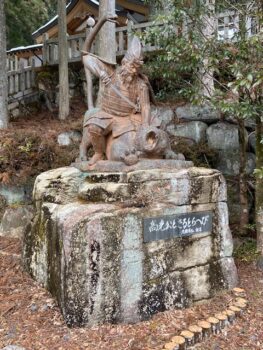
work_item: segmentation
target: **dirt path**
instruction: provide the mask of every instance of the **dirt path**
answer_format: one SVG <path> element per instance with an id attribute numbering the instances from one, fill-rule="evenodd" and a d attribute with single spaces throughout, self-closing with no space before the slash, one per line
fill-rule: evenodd
<path id="1" fill-rule="evenodd" d="M 198 320 L 203 319 L 225 309 L 233 298 L 232 292 L 224 293 L 204 304 L 195 306 L 185 310 L 177 310 L 161 313 L 155 316 L 151 320 L 132 325 L 111 325 L 95 326 L 91 328 L 77 328 L 69 329 L 65 324 L 56 303 L 49 293 L 35 283 L 21 268 L 20 245 L 19 240 L 0 237 L 0 348 L 10 344 L 23 346 L 28 350 L 138 350 L 160 350 L 171 337 Z M 243 265 L 239 265 L 240 286 L 246 290 L 249 302 L 249 306 L 243 317 L 238 319 L 235 324 L 225 330 L 220 335 L 210 338 L 204 343 L 196 345 L 194 349 L 205 350 L 218 350 L 222 349 L 243 350 L 263 349 L 263 273 L 257 270 L 254 265 Z"/>

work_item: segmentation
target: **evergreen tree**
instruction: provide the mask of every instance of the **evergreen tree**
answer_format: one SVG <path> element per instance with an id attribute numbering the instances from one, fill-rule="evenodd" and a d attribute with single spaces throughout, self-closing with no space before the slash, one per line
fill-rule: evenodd
<path id="1" fill-rule="evenodd" d="M 6 13 L 7 35 L 7 47 L 8 49 L 19 46 L 24 46 L 28 45 L 33 44 L 32 33 L 33 32 L 42 25 L 53 16 L 56 14 L 56 2 L 51 0 L 13 0 L 11 1 L 6 1 L 6 7 L 5 9 Z"/>

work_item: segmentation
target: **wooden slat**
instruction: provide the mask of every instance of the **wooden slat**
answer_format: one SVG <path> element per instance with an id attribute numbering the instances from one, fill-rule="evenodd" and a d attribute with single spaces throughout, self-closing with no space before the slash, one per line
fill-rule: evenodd
<path id="1" fill-rule="evenodd" d="M 123 51 L 124 49 L 124 35 L 123 31 L 120 31 L 118 34 L 118 51 Z"/>

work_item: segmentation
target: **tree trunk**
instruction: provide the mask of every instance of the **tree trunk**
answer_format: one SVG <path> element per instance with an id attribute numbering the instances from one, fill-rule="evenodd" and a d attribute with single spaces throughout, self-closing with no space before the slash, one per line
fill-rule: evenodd
<path id="1" fill-rule="evenodd" d="M 99 56 L 104 59 L 111 62 L 115 62 L 116 60 L 116 48 L 115 27 L 115 23 L 107 22 L 106 22 L 101 29 L 99 33 Z M 103 15 L 110 13 L 111 14 L 115 14 L 115 0 L 100 0 L 99 9 L 99 15 L 100 19 Z"/>
<path id="2" fill-rule="evenodd" d="M 256 195 L 255 214 L 256 218 L 257 240 L 257 249 L 260 254 L 260 258 L 258 262 L 258 266 L 263 270 L 263 178 L 260 178 L 260 176 L 256 176 Z M 256 121 L 256 169 L 263 169 L 263 145 L 262 141 L 263 137 L 263 121 L 262 117 L 258 117 Z"/>
<path id="3" fill-rule="evenodd" d="M 58 26 L 59 48 L 59 119 L 64 120 L 68 117 L 69 113 L 69 88 L 68 67 L 68 52 L 67 33 L 66 10 L 66 0 L 58 0 Z"/>
<path id="4" fill-rule="evenodd" d="M 246 171 L 247 158 L 246 154 L 247 144 L 247 136 L 246 138 L 244 119 L 238 119 L 239 127 L 239 139 L 240 145 L 239 149 L 240 157 L 239 182 L 239 186 L 240 204 L 241 208 L 240 209 L 240 223 L 239 230 L 241 235 L 246 235 L 247 230 L 247 226 L 249 222 L 248 198 L 247 178 Z"/>
<path id="5" fill-rule="evenodd" d="M 216 23 L 215 4 L 215 0 L 203 0 L 203 3 L 206 8 L 206 13 L 202 15 L 202 19 L 201 23 L 202 27 L 201 29 L 202 33 L 206 40 L 210 40 L 214 36 L 216 32 Z M 215 88 L 214 87 L 214 81 L 213 77 L 214 71 L 209 66 L 209 62 L 208 58 L 204 58 L 202 67 L 199 72 L 201 85 L 200 89 L 202 96 L 208 97 L 208 98 L 213 96 Z"/>
<path id="6" fill-rule="evenodd" d="M 116 62 L 116 44 L 115 27 L 116 27 L 115 23 L 106 22 L 101 29 L 99 33 L 99 43 L 98 47 L 99 51 L 99 57 L 100 57 L 109 62 Z M 99 16 L 100 18 L 106 14 L 110 13 L 111 14 L 115 14 L 115 0 L 100 0 L 99 7 Z M 97 100 L 97 106 L 100 106 L 100 99 L 103 93 L 104 84 L 100 83 L 100 93 Z"/>
<path id="7" fill-rule="evenodd" d="M 3 0 L 0 0 L 0 129 L 4 129 L 8 127 L 8 110 L 7 106 L 8 102 L 8 89 L 7 70 L 7 66 L 6 43 L 6 25 L 5 21 L 4 2 Z"/>

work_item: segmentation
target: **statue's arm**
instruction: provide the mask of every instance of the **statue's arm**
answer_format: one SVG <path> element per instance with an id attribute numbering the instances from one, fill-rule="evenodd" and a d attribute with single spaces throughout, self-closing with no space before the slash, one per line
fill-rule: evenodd
<path id="1" fill-rule="evenodd" d="M 143 82 L 140 87 L 140 94 L 139 99 L 141 107 L 142 123 L 142 124 L 146 125 L 150 125 L 151 113 L 150 103 L 149 90 L 147 85 Z"/>
<path id="2" fill-rule="evenodd" d="M 113 72 L 113 68 L 112 68 L 108 65 L 104 63 L 97 58 L 93 56 L 89 55 L 85 55 L 83 58 L 84 69 L 89 71 L 97 77 L 100 78 L 102 78 L 102 81 L 105 77 L 106 76 L 111 76 Z"/>

